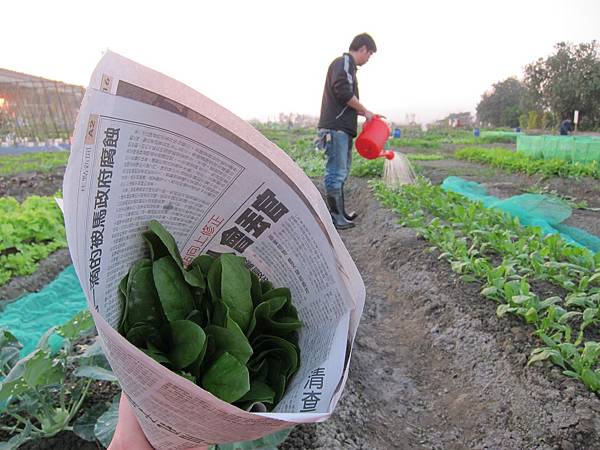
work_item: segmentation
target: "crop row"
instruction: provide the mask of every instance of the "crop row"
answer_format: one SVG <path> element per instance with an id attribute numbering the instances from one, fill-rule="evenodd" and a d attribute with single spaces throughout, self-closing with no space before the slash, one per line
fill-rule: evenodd
<path id="1" fill-rule="evenodd" d="M 501 143 L 516 143 L 516 136 L 509 134 L 486 134 L 484 131 L 479 137 L 475 137 L 470 131 L 462 131 L 453 133 L 449 132 L 440 133 L 436 132 L 428 132 L 400 138 L 395 138 L 390 140 L 391 147 L 405 147 L 427 149 L 436 149 L 441 147 L 446 144 L 463 145 L 475 145 Z"/>
<path id="2" fill-rule="evenodd" d="M 44 172 L 48 172 L 58 167 L 66 166 L 69 153 L 62 151 L 54 152 L 35 152 L 18 155 L 5 155 L 0 158 L 0 176 L 12 175 L 19 173 L 31 171 Z"/>
<path id="3" fill-rule="evenodd" d="M 76 341 L 82 336 L 89 336 L 93 329 L 93 321 L 89 312 L 83 310 L 64 325 L 52 327 L 41 337 L 35 349 L 27 356 L 20 358 L 21 343 L 8 331 L 0 328 L 0 400 L 4 419 L 0 425 L 0 430 L 9 433 L 10 439 L 0 444 L 0 449 L 15 450 L 25 442 L 51 437 L 64 430 L 72 430 L 85 439 L 98 439 L 105 446 L 109 445 L 115 426 L 117 400 L 106 415 L 107 405 L 101 404 L 83 414 L 79 414 L 89 393 L 91 384 L 96 380 L 117 381 L 97 342 L 82 354 L 75 349 Z M 56 335 L 62 337 L 62 344 L 57 352 L 49 343 Z"/>
<path id="4" fill-rule="evenodd" d="M 404 225 L 413 228 L 440 251 L 439 258 L 447 260 L 454 271 L 460 274 L 465 281 L 478 281 L 483 284 L 482 295 L 498 303 L 496 315 L 514 314 L 535 327 L 535 333 L 544 344 L 532 351 L 529 363 L 547 359 L 561 367 L 565 375 L 581 380 L 591 391 L 600 392 L 600 344 L 597 340 L 600 322 L 600 253 L 594 254 L 586 249 L 567 244 L 558 235 L 542 236 L 540 229 L 521 226 L 518 220 L 501 211 L 485 208 L 482 203 L 469 201 L 457 194 L 445 191 L 420 179 L 416 185 L 406 186 L 399 190 L 392 190 L 380 182 L 374 183 L 375 192 L 381 202 L 399 214 Z M 554 286 L 554 294 L 543 299 L 535 292 L 541 283 L 549 283 Z"/>
<path id="5" fill-rule="evenodd" d="M 4 284 L 13 277 L 27 275 L 33 273 L 37 267 L 37 263 L 59 248 L 66 247 L 65 233 L 62 215 L 60 210 L 52 197 L 31 196 L 21 203 L 12 197 L 0 198 L 0 234 L 2 238 L 0 242 L 0 285 Z"/>
<path id="6" fill-rule="evenodd" d="M 600 165 L 596 162 L 586 163 L 572 162 L 559 159 L 533 159 L 520 152 L 515 152 L 501 148 L 487 148 L 469 147 L 455 151 L 455 158 L 488 164 L 492 166 L 512 172 L 521 172 L 529 175 L 536 174 L 541 174 L 545 176 L 578 177 L 587 176 L 600 179 Z"/>

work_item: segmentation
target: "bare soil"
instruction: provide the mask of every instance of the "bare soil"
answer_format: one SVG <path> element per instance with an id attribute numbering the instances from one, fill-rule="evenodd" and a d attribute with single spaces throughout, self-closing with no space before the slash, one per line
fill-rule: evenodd
<path id="1" fill-rule="evenodd" d="M 62 189 L 62 183 L 65 167 L 57 167 L 47 173 L 26 172 L 8 176 L 0 176 L 0 197 L 5 197 L 10 196 L 15 197 L 18 201 L 22 201 L 27 196 L 32 195 L 47 196 L 55 194 Z"/>
<path id="2" fill-rule="evenodd" d="M 496 305 L 480 296 L 479 284 L 462 282 L 427 248 L 431 247 L 411 230 L 398 226 L 396 215 L 378 205 L 365 179 L 350 179 L 346 196 L 349 208 L 361 212 L 355 228 L 340 233 L 358 267 L 367 288 L 366 304 L 355 342 L 348 381 L 343 396 L 331 419 L 325 423 L 299 426 L 294 431 L 280 449 L 545 449 L 600 449 L 600 399 L 577 382 L 565 377 L 555 368 L 542 364 L 526 367 L 528 355 L 537 344 L 531 328 L 514 317 L 498 318 L 495 313 Z M 451 174 L 486 183 L 492 195 L 507 197 L 536 184 L 535 178 L 515 175 L 460 161 L 424 161 L 420 172 L 438 183 Z M 599 206 L 600 182 L 593 180 L 552 180 L 546 181 L 560 193 L 587 200 L 590 206 Z M 21 448 L 34 449 L 50 448 L 84 450 L 100 448 L 66 432 L 43 444 L 29 444 Z M 577 225 L 598 235 L 599 215 L 582 216 Z M 35 275 L 18 281 L 20 289 L 39 289 L 44 276 Z M 97 386 L 89 402 L 106 401 L 106 386 Z M 17 194 L 35 193 L 30 190 L 14 188 Z M 56 261 L 57 267 L 65 264 L 65 259 Z"/>

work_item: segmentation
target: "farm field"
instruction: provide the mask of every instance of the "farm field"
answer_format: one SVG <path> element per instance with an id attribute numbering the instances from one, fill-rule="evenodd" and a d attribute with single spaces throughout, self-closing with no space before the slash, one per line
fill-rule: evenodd
<path id="1" fill-rule="evenodd" d="M 408 155 L 418 174 L 435 185 L 414 193 L 403 207 L 395 193 L 372 181 L 381 178 L 382 161 L 363 161 L 356 155 L 346 194 L 348 207 L 361 213 L 355 228 L 340 233 L 368 288 L 365 308 L 355 343 L 347 387 L 332 418 L 325 423 L 298 426 L 278 448 L 287 449 L 595 449 L 600 448 L 600 392 L 599 335 L 600 277 L 593 278 L 600 267 L 600 258 L 569 250 L 557 242 L 552 253 L 544 254 L 544 247 L 536 248 L 542 261 L 538 269 L 522 261 L 513 264 L 512 281 L 519 279 L 519 298 L 502 299 L 491 290 L 481 293 L 491 282 L 482 267 L 499 267 L 510 251 L 479 248 L 464 255 L 475 256 L 478 264 L 460 265 L 462 230 L 452 226 L 450 212 L 427 203 L 447 176 L 457 176 L 483 184 L 489 194 L 502 199 L 524 193 L 547 194 L 564 199 L 574 210 L 566 224 L 600 237 L 600 180 L 592 176 L 560 177 L 543 173 L 528 174 L 455 157 L 455 153 L 466 147 L 515 151 L 515 144 L 505 138 L 476 141 L 467 133 L 448 139 L 436 135 L 394 140 L 390 144 Z M 22 201 L 33 195 L 52 196 L 61 189 L 64 166 L 21 171 L 17 168 L 0 175 L 0 195 Z M 0 287 L 0 299 L 4 305 L 25 293 L 39 291 L 71 263 L 67 249 L 61 248 L 40 261 L 32 274 L 14 277 Z M 322 190 L 320 175 L 323 165 L 322 154 L 313 150 L 314 130 L 262 130 L 264 134 L 291 155 Z M 100 444 L 83 440 L 68 430 L 54 437 L 21 445 L 22 449 L 101 449 Z M 108 381 L 93 381 L 80 413 L 112 400 L 119 387 Z M 406 212 L 421 209 L 427 224 L 438 217 L 440 228 L 427 228 Z M 560 297 L 544 307 L 522 310 L 521 302 Z M 560 318 L 544 322 L 546 337 L 554 339 L 556 348 L 536 334 L 550 311 Z M 561 321 L 557 304 L 565 306 L 572 299 L 572 314 Z M 578 258 L 578 268 L 545 264 L 563 262 L 566 257 Z M 539 361 L 527 364 L 535 348 L 547 352 Z M 76 341 L 77 352 L 91 343 L 93 336 Z M 468 201 L 457 200 L 458 205 L 469 211 Z M 3 415 L 4 426 L 13 424 Z M 11 435 L 5 429 L 1 441 Z"/>

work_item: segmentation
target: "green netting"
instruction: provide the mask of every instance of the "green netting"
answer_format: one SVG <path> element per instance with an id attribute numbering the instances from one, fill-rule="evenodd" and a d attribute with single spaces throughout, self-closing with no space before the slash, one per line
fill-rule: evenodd
<path id="1" fill-rule="evenodd" d="M 86 301 L 73 267 L 69 266 L 53 281 L 39 292 L 27 295 L 7 305 L 0 315 L 0 327 L 5 328 L 14 334 L 23 345 L 21 352 L 22 357 L 29 354 L 35 347 L 39 339 L 50 327 L 63 324 L 69 320 L 77 313 L 86 308 Z M 51 346 L 56 349 L 60 344 L 60 338 L 55 335 L 50 342 Z"/>
<path id="2" fill-rule="evenodd" d="M 560 159 L 572 162 L 589 163 L 595 161 L 600 162 L 600 138 L 589 136 L 535 136 L 519 135 L 517 138 L 517 150 L 534 159 Z"/>
<path id="3" fill-rule="evenodd" d="M 485 207 L 499 209 L 506 212 L 514 217 L 518 217 L 521 224 L 528 226 L 538 226 L 544 234 L 554 234 L 559 233 L 565 241 L 588 248 L 591 252 L 600 252 L 600 238 L 577 228 L 561 224 L 571 216 L 572 210 L 566 203 L 559 198 L 536 194 L 525 194 L 503 199 L 488 195 L 486 189 L 478 183 L 465 180 L 459 177 L 452 176 L 445 179 L 442 185 L 443 189 L 457 193 L 471 200 L 482 202 Z"/>

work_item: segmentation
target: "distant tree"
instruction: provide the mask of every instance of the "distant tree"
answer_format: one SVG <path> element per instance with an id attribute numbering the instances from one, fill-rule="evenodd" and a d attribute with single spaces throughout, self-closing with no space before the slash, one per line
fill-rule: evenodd
<path id="1" fill-rule="evenodd" d="M 518 124 L 519 122 L 519 127 L 523 130 L 527 129 L 528 122 L 528 118 L 527 114 L 523 113 L 519 115 Z"/>
<path id="2" fill-rule="evenodd" d="M 542 117 L 542 124 L 541 124 L 543 129 L 549 129 L 554 127 L 555 126 L 553 114 L 549 111 L 544 111 Z"/>
<path id="3" fill-rule="evenodd" d="M 541 119 L 540 114 L 536 111 L 529 111 L 528 116 L 527 125 L 527 129 L 537 129 L 541 128 Z"/>
<path id="4" fill-rule="evenodd" d="M 488 122 L 495 126 L 501 126 L 514 127 L 518 126 L 518 120 L 521 109 L 520 105 L 525 93 L 526 87 L 517 79 L 512 77 L 494 84 L 491 90 L 483 94 L 481 100 L 476 108 L 478 121 Z"/>
<path id="5" fill-rule="evenodd" d="M 544 106 L 551 110 L 556 121 L 568 118 L 573 118 L 573 112 L 578 109 L 580 113 L 580 124 L 582 128 L 595 128 L 600 127 L 600 46 L 596 40 L 589 43 L 583 43 L 576 45 L 562 42 L 555 45 L 555 53 L 546 58 L 542 58 L 526 66 L 524 82 L 529 96 L 537 100 Z"/>
<path id="6" fill-rule="evenodd" d="M 510 107 L 503 110 L 500 117 L 500 122 L 503 126 L 507 126 L 513 128 L 519 125 L 519 119 L 520 111 L 519 107 L 515 105 L 515 106 Z"/>

